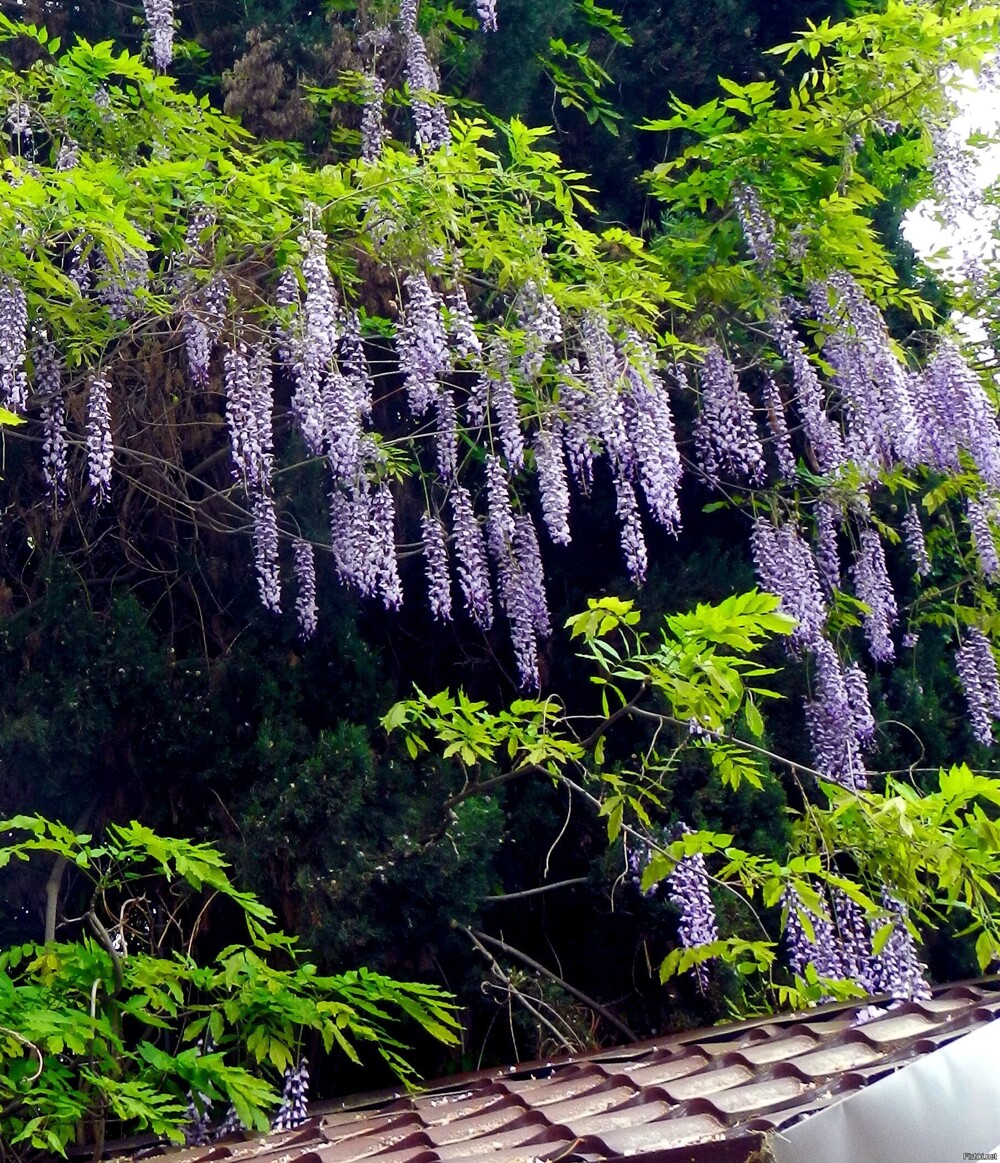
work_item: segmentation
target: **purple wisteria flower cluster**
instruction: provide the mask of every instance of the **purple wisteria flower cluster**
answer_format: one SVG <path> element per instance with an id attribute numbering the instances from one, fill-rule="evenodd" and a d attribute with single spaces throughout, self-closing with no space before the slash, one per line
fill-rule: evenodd
<path id="1" fill-rule="evenodd" d="M 801 978 L 810 962 L 819 977 L 835 981 L 852 981 L 870 996 L 888 994 L 895 1000 L 927 999 L 930 995 L 925 966 L 920 960 L 907 924 L 907 909 L 884 885 L 880 899 L 885 914 L 870 922 L 858 904 L 839 888 L 832 889 L 820 915 L 807 908 L 794 888 L 786 889 L 783 900 L 786 917 L 784 936 L 789 968 Z M 889 924 L 893 926 L 879 953 L 874 953 L 873 938 L 876 931 Z"/>
<path id="2" fill-rule="evenodd" d="M 995 504 L 991 505 L 975 497 L 968 497 L 966 504 L 966 515 L 972 535 L 972 540 L 983 574 L 992 581 L 1000 577 L 1000 558 L 998 554 L 993 524 Z"/>
<path id="3" fill-rule="evenodd" d="M 283 1091 L 280 1105 L 270 1125 L 273 1131 L 285 1131 L 294 1129 L 301 1125 L 308 1118 L 308 1098 L 309 1080 L 308 1059 L 303 1056 L 295 1066 L 290 1066 L 285 1070 Z"/>
<path id="4" fill-rule="evenodd" d="M 805 705 L 806 723 L 816 769 L 823 777 L 851 790 L 868 787 L 868 776 L 862 755 L 874 743 L 875 725 L 866 676 L 856 663 L 844 669 L 833 645 L 826 639 L 820 639 L 811 645 L 815 665 L 813 696 Z"/>
<path id="5" fill-rule="evenodd" d="M 165 70 L 171 65 L 173 51 L 174 23 L 173 0 L 143 0 L 144 9 L 151 43 L 153 59 L 157 68 Z"/>
<path id="6" fill-rule="evenodd" d="M 759 517 L 754 522 L 751 538 L 751 546 L 757 574 L 763 589 L 781 597 L 781 610 L 796 619 L 797 623 L 790 637 L 790 645 L 794 648 L 812 647 L 820 641 L 827 614 L 827 610 L 816 561 L 807 544 L 794 524 L 789 522 L 776 526 L 767 518 Z"/>
<path id="7" fill-rule="evenodd" d="M 27 377 L 25 367 L 28 342 L 28 311 L 25 293 L 19 282 L 10 277 L 1 277 L 0 282 L 0 404 L 13 412 L 21 412 L 24 408 L 27 391 Z"/>
<path id="8" fill-rule="evenodd" d="M 365 79 L 365 98 L 362 111 L 361 126 L 361 155 L 364 161 L 371 163 L 378 161 L 382 154 L 385 140 L 384 107 L 385 85 L 383 80 L 374 72 Z"/>
<path id="9" fill-rule="evenodd" d="M 452 596 L 445 529 L 441 521 L 429 513 L 424 513 L 421 523 L 422 540 L 425 559 L 428 595 L 428 600 L 433 617 L 437 620 L 449 622 L 452 618 Z"/>
<path id="10" fill-rule="evenodd" d="M 68 465 L 68 440 L 65 397 L 62 392 L 62 365 L 56 346 L 43 336 L 35 345 L 32 354 L 34 368 L 33 385 L 34 396 L 41 401 L 42 443 L 42 472 L 47 494 L 57 508 L 66 496 Z"/>
<path id="11" fill-rule="evenodd" d="M 760 484 L 764 481 L 765 469 L 762 444 L 755 423 L 750 399 L 740 386 L 736 369 L 718 346 L 712 343 L 705 354 L 700 372 L 701 394 L 701 409 L 695 428 L 695 442 L 702 468 L 710 481 L 717 484 L 722 477 L 730 477 L 742 482 Z"/>
<path id="12" fill-rule="evenodd" d="M 446 109 L 437 97 L 440 85 L 438 74 L 429 58 L 426 43 L 414 26 L 407 32 L 405 44 L 404 69 L 409 90 L 417 143 L 420 148 L 426 151 L 433 151 L 446 148 L 450 142 L 450 131 Z"/>
<path id="13" fill-rule="evenodd" d="M 921 434 L 920 461 L 930 467 L 941 472 L 958 472 L 961 467 L 959 452 L 964 449 L 971 457 L 985 484 L 993 489 L 1000 489 L 1000 433 L 996 412 L 978 376 L 968 365 L 955 343 L 944 337 L 914 383 Z"/>
<path id="14" fill-rule="evenodd" d="M 775 222 L 763 207 L 755 189 L 747 183 L 740 183 L 733 188 L 732 198 L 747 244 L 754 259 L 762 271 L 767 271 L 774 263 L 776 252 L 774 236 Z"/>
<path id="15" fill-rule="evenodd" d="M 872 658 L 878 662 L 892 662 L 895 657 L 895 648 L 890 634 L 897 620 L 897 604 L 889 577 L 883 544 L 877 532 L 872 527 L 861 531 L 859 552 L 852 570 L 856 595 L 868 608 L 863 617 L 864 632 Z"/>
<path id="16" fill-rule="evenodd" d="M 930 573 L 931 564 L 919 514 L 915 506 L 909 506 L 903 518 L 902 529 L 904 541 L 918 577 L 925 577 Z"/>
<path id="17" fill-rule="evenodd" d="M 838 271 L 810 289 L 810 300 L 816 316 L 826 329 L 823 357 L 833 370 L 832 383 L 842 401 L 847 421 L 846 452 L 857 468 L 874 476 L 882 468 L 897 462 L 912 466 L 919 461 L 920 436 L 916 405 L 911 395 L 909 378 L 893 350 L 886 324 L 879 309 L 866 298 L 853 276 Z"/>
<path id="18" fill-rule="evenodd" d="M 485 31 L 496 31 L 497 27 L 496 0 L 475 0 L 476 12 L 482 27 Z"/>
<path id="19" fill-rule="evenodd" d="M 90 380 L 87 408 L 86 438 L 89 482 L 92 489 L 92 501 L 96 505 L 105 503 L 110 498 L 111 476 L 114 448 L 112 439 L 109 398 L 110 388 L 108 380 L 99 374 Z"/>
<path id="20" fill-rule="evenodd" d="M 310 542 L 297 538 L 292 543 L 294 568 L 297 585 L 297 593 L 295 605 L 300 635 L 304 641 L 311 639 L 315 634 L 317 626 L 316 577 L 314 547 Z"/>
<path id="21" fill-rule="evenodd" d="M 667 877 L 666 889 L 669 899 L 680 911 L 678 934 L 683 947 L 691 949 L 711 944 L 718 940 L 718 928 L 714 904 L 711 897 L 707 868 L 703 854 L 696 853 L 680 859 Z M 707 990 L 710 981 L 708 963 L 703 961 L 693 966 L 693 972 L 701 992 Z M 681 825 L 681 835 L 691 830 Z"/>
<path id="22" fill-rule="evenodd" d="M 970 723 L 974 737 L 983 745 L 990 746 L 994 741 L 992 722 L 1000 717 L 1000 677 L 995 656 L 989 640 L 979 628 L 971 628 L 967 633 L 964 641 L 959 644 L 955 654 L 957 672 L 964 691 L 969 710 Z"/>
<path id="23" fill-rule="evenodd" d="M 777 346 L 790 370 L 795 394 L 794 400 L 808 445 L 808 451 L 819 471 L 826 474 L 833 474 L 844 465 L 846 457 L 842 435 L 838 427 L 827 413 L 826 394 L 817 372 L 809 358 L 805 347 L 788 316 L 779 310 L 771 317 L 771 329 Z"/>
<path id="24" fill-rule="evenodd" d="M 402 605 L 403 595 L 396 551 L 395 518 L 395 503 L 388 482 L 384 480 L 373 486 L 363 476 L 356 488 L 346 491 L 334 489 L 330 496 L 330 519 L 334 565 L 342 581 L 355 589 L 363 598 L 379 598 L 387 609 L 397 609 Z"/>

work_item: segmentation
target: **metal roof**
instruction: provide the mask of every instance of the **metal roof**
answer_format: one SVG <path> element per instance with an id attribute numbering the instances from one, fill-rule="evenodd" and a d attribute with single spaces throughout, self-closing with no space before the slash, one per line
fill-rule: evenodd
<path id="1" fill-rule="evenodd" d="M 314 1106 L 309 1121 L 293 1132 L 166 1153 L 169 1163 L 251 1160 L 255 1163 L 453 1163 L 491 1160 L 495 1163 L 597 1163 L 625 1158 L 661 1163 L 745 1163 L 763 1146 L 766 1134 L 786 1128 L 1000 1017 L 1000 979 L 939 988 L 928 1001 L 908 1002 L 859 1022 L 859 1007 L 840 1005 L 672 1035 L 623 1048 L 468 1074 L 431 1083 L 415 1096 L 382 1092 Z"/>

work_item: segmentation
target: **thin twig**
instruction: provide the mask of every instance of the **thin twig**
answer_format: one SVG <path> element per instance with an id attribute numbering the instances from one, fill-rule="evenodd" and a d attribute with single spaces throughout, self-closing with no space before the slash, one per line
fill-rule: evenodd
<path id="1" fill-rule="evenodd" d="M 565 887 L 586 884 L 589 878 L 585 877 L 577 877 L 514 892 L 490 895 L 481 899 L 488 901 L 506 901 L 523 899 Z"/>
<path id="2" fill-rule="evenodd" d="M 614 1026 L 631 1041 L 637 1041 L 637 1035 L 623 1022 L 604 1006 L 526 954 L 502 940 L 488 935 L 478 930 L 467 930 L 477 940 L 495 947 L 518 960 L 533 970 L 542 974 L 593 1010 Z"/>

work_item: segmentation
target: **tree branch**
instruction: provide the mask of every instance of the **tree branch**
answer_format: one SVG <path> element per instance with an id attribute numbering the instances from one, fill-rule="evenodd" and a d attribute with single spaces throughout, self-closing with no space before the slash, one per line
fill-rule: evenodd
<path id="1" fill-rule="evenodd" d="M 588 877 L 578 877 L 555 882 L 516 892 L 491 895 L 483 898 L 484 901 L 506 901 L 523 899 L 542 894 L 556 889 L 588 883 Z"/>
<path id="2" fill-rule="evenodd" d="M 582 1002 L 616 1028 L 632 1042 L 637 1041 L 637 1035 L 623 1022 L 604 1006 L 554 973 L 546 967 L 518 949 L 497 938 L 488 935 L 480 931 L 466 929 L 467 933 L 479 941 L 488 944 L 517 959 L 530 968 L 546 977 Z"/>

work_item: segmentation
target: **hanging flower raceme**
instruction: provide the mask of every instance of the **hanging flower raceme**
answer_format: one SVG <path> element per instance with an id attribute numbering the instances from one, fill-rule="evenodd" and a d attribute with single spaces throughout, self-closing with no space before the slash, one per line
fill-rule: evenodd
<path id="1" fill-rule="evenodd" d="M 227 421 L 229 427 L 234 473 L 249 493 L 269 488 L 273 462 L 273 427 L 272 423 L 273 395 L 270 355 L 264 344 L 248 349 L 245 343 L 238 341 L 236 348 L 227 348 L 224 358 L 224 381 Z"/>
<path id="2" fill-rule="evenodd" d="M 551 539 L 555 544 L 568 545 L 571 540 L 569 521 L 570 497 L 562 439 L 562 422 L 557 420 L 540 426 L 534 441 L 535 464 L 544 521 Z"/>
<path id="3" fill-rule="evenodd" d="M 933 468 L 943 471 L 960 469 L 959 448 L 966 448 L 985 482 L 994 489 L 1000 489 L 1000 431 L 995 410 L 979 378 L 968 365 L 954 342 L 946 338 L 941 340 L 918 382 L 918 408 L 923 436 L 921 451 L 923 461 Z"/>
<path id="4" fill-rule="evenodd" d="M 909 506 L 902 522 L 902 528 L 904 541 L 918 576 L 925 577 L 930 571 L 931 565 L 922 528 L 918 511 L 915 506 Z"/>
<path id="5" fill-rule="evenodd" d="M 503 452 L 512 471 L 522 468 L 524 461 L 524 443 L 518 402 L 510 364 L 510 352 L 506 343 L 498 338 L 490 346 L 489 396 L 491 407 L 491 413 Z"/>
<path id="6" fill-rule="evenodd" d="M 888 993 L 896 1000 L 928 1000 L 931 995 L 930 987 L 926 979 L 927 968 L 920 960 L 907 925 L 907 907 L 883 886 L 880 900 L 888 913 L 893 927 L 879 954 L 873 956 L 873 974 L 872 993 Z"/>
<path id="7" fill-rule="evenodd" d="M 525 352 L 520 361 L 521 374 L 529 383 L 536 378 L 543 364 L 546 350 L 562 341 L 563 329 L 561 317 L 553 297 L 541 291 L 533 281 L 528 281 L 521 289 L 516 300 L 518 326 L 524 333 Z"/>
<path id="8" fill-rule="evenodd" d="M 915 401 L 911 397 L 909 378 L 893 352 L 889 333 L 880 311 L 865 296 L 857 282 L 845 272 L 836 272 L 823 284 L 815 284 L 809 293 L 812 306 L 827 332 L 823 358 L 834 368 L 833 382 L 845 402 L 848 418 L 847 452 L 855 465 L 872 474 L 897 460 L 911 466 L 919 462 L 921 441 Z"/>
<path id="9" fill-rule="evenodd" d="M 510 499 L 507 475 L 499 458 L 491 454 L 487 454 L 485 461 L 488 512 L 487 519 L 487 543 L 493 559 L 498 565 L 508 558 L 514 534 L 514 517 Z"/>
<path id="10" fill-rule="evenodd" d="M 991 644 L 984 634 L 978 628 L 971 628 L 964 642 L 960 642 L 955 654 L 956 669 L 964 691 L 969 711 L 970 724 L 974 737 L 985 746 L 993 745 L 992 721 L 1000 717 L 1000 676 Z"/>
<path id="11" fill-rule="evenodd" d="M 857 663 L 852 663 L 843 669 L 844 688 L 846 693 L 853 733 L 861 749 L 868 749 L 874 744 L 877 725 L 871 708 L 870 693 L 867 675 Z"/>
<path id="12" fill-rule="evenodd" d="M 437 95 L 439 88 L 439 79 L 436 71 L 429 59 L 426 45 L 421 35 L 413 28 L 407 35 L 405 45 L 404 69 L 411 96 L 411 105 L 416 131 L 417 145 L 428 152 L 446 147 L 451 142 L 446 110 L 440 102 L 427 97 Z"/>
<path id="13" fill-rule="evenodd" d="M 874 734 L 874 724 L 866 691 L 862 692 L 857 674 L 848 682 L 832 644 L 827 639 L 821 639 L 812 645 L 815 662 L 814 697 L 805 705 L 805 717 L 816 769 L 823 777 L 851 790 L 867 788 L 869 780 L 861 754 L 863 746 L 869 745 Z"/>
<path id="14" fill-rule="evenodd" d="M 579 377 L 577 365 L 575 361 L 560 366 L 561 389 L 560 394 L 566 417 L 563 444 L 574 482 L 582 494 L 587 495 L 593 483 L 594 452 L 591 434 L 591 398 Z"/>
<path id="15" fill-rule="evenodd" d="M 836 935 L 840 948 L 840 962 L 843 979 L 852 981 L 870 995 L 877 992 L 875 985 L 876 975 L 873 956 L 871 931 L 865 916 L 858 904 L 839 887 L 834 887 L 830 893 Z"/>
<path id="16" fill-rule="evenodd" d="M 395 538 L 395 509 L 393 497 L 388 482 L 382 481 L 373 492 L 370 509 L 370 536 L 369 549 L 374 593 L 379 596 L 387 609 L 400 609 L 403 599 L 402 587 L 398 569 Z"/>
<path id="17" fill-rule="evenodd" d="M 652 516 L 663 528 L 676 533 L 681 527 L 679 492 L 683 472 L 667 390 L 657 371 L 653 348 L 637 334 L 629 333 L 627 345 L 621 353 L 625 363 L 625 388 L 623 400 L 626 433 L 633 448 L 638 477 Z"/>
<path id="18" fill-rule="evenodd" d="M 784 405 L 777 385 L 771 375 L 766 375 L 763 400 L 772 434 L 772 446 L 780 474 L 787 480 L 794 480 L 796 475 L 796 463 L 790 439 Z"/>
<path id="19" fill-rule="evenodd" d="M 482 344 L 475 330 L 475 321 L 468 300 L 464 285 L 458 279 L 456 273 L 456 285 L 447 298 L 447 302 L 450 320 L 451 353 L 453 361 L 467 361 L 482 356 Z"/>
<path id="20" fill-rule="evenodd" d="M 505 554 L 498 562 L 499 598 L 509 622 L 520 686 L 537 689 L 540 684 L 538 649 L 538 639 L 550 636 L 551 628 L 544 586 L 544 577 L 536 532 L 530 516 L 520 515 L 514 518 L 513 536 Z"/>
<path id="21" fill-rule="evenodd" d="M 779 350 L 791 370 L 796 396 L 796 404 L 810 450 L 820 473 L 832 474 L 846 463 L 842 434 L 826 412 L 824 391 L 820 380 L 789 318 L 781 312 L 776 312 L 771 318 L 771 327 Z"/>
<path id="22" fill-rule="evenodd" d="M 417 13 L 419 0 L 400 0 L 399 9 L 399 23 L 401 28 L 406 32 L 416 29 Z"/>
<path id="23" fill-rule="evenodd" d="M 837 506 L 827 501 L 819 500 L 816 505 L 815 522 L 815 557 L 820 577 L 827 593 L 831 594 L 841 586 L 841 568 L 838 543 L 838 531 L 841 521 L 841 514 Z"/>
<path id="24" fill-rule="evenodd" d="M 974 547 L 983 573 L 988 579 L 995 580 L 1000 574 L 1000 564 L 989 506 L 976 498 L 970 496 L 967 500 L 967 518 L 972 534 Z"/>
<path id="25" fill-rule="evenodd" d="M 599 441 L 603 446 L 614 472 L 623 473 L 630 481 L 635 465 L 635 455 L 626 427 L 623 395 L 621 390 L 626 363 L 611 335 L 607 319 L 598 311 L 587 311 L 581 321 L 580 334 L 581 344 L 586 361 L 581 374 L 582 383 L 589 397 L 586 422 L 588 426 L 587 438 Z"/>
<path id="26" fill-rule="evenodd" d="M 637 585 L 641 585 L 645 580 L 648 567 L 648 556 L 635 489 L 622 471 L 615 473 L 616 511 L 620 526 L 622 550 L 630 580 Z"/>
<path id="27" fill-rule="evenodd" d="M 112 439 L 109 401 L 110 385 L 102 375 L 92 377 L 89 387 L 87 407 L 86 439 L 88 462 L 88 477 L 93 493 L 92 500 L 95 505 L 104 503 L 109 499 L 114 448 Z"/>
<path id="28" fill-rule="evenodd" d="M 756 190 L 748 184 L 742 183 L 735 185 L 732 192 L 733 202 L 748 246 L 753 257 L 762 271 L 766 271 L 773 265 L 776 254 L 774 236 L 774 221 L 761 204 Z"/>
<path id="29" fill-rule="evenodd" d="M 428 600 L 433 617 L 440 621 L 452 621 L 452 598 L 445 531 L 439 519 L 429 513 L 424 513 L 421 524 L 423 547 L 426 569 Z"/>
<path id="30" fill-rule="evenodd" d="M 172 0 L 143 0 L 145 13 L 151 44 L 153 59 L 157 68 L 164 70 L 170 66 L 172 59 L 174 31 L 174 16 Z"/>
<path id="31" fill-rule="evenodd" d="M 407 296 L 397 331 L 397 345 L 400 369 L 404 377 L 404 385 L 410 410 L 414 417 L 421 417 L 434 405 L 439 391 L 439 377 L 447 370 L 449 361 L 448 338 L 442 317 L 440 298 L 423 272 L 407 275 L 404 281 Z"/>
<path id="32" fill-rule="evenodd" d="M 34 377 L 32 386 L 35 397 L 41 398 L 42 446 L 42 472 L 47 494 L 57 507 L 66 495 L 68 452 L 65 399 L 61 391 L 62 367 L 56 347 L 50 340 L 43 338 L 36 345 L 33 352 Z"/>
<path id="33" fill-rule="evenodd" d="M 830 980 L 844 980 L 842 950 L 831 920 L 824 914 L 818 914 L 807 908 L 794 888 L 790 886 L 783 893 L 782 901 L 786 914 L 784 933 L 786 952 L 791 970 L 798 977 L 804 977 L 807 965 L 812 964 L 818 977 Z M 810 938 L 802 917 L 807 920 L 813 934 Z"/>
<path id="34" fill-rule="evenodd" d="M 307 1119 L 309 1079 L 308 1060 L 303 1056 L 296 1066 L 290 1066 L 285 1070 L 283 1092 L 280 1106 L 271 1123 L 271 1131 L 285 1131 L 294 1129 L 302 1124 Z"/>
<path id="35" fill-rule="evenodd" d="M 293 561 L 297 587 L 295 606 L 300 636 L 304 641 L 314 637 L 317 627 L 316 577 L 314 548 L 310 542 L 297 538 L 293 542 Z"/>
<path id="36" fill-rule="evenodd" d="M 790 645 L 796 649 L 813 645 L 820 640 L 827 613 L 816 562 L 808 546 L 792 523 L 776 526 L 761 516 L 754 521 L 751 537 L 751 547 L 757 575 L 763 589 L 780 597 L 782 610 L 797 620 L 790 638 Z"/>
<path id="37" fill-rule="evenodd" d="M 484 31 L 496 31 L 497 27 L 496 4 L 496 0 L 475 0 L 476 12 Z"/>
<path id="38" fill-rule="evenodd" d="M 708 875 L 704 855 L 697 853 L 681 858 L 667 877 L 666 888 L 669 899 L 680 911 L 678 934 L 682 945 L 689 950 L 711 944 L 718 940 L 718 930 L 715 909 L 710 893 Z M 709 971 L 707 963 L 702 960 L 692 968 L 700 990 L 704 992 L 709 986 Z M 681 825 L 681 835 L 691 830 Z"/>
<path id="39" fill-rule="evenodd" d="M 455 551 L 459 587 L 463 595 L 465 607 L 475 623 L 483 630 L 488 630 L 493 624 L 493 602 L 483 532 L 474 512 L 470 495 L 467 489 L 456 483 L 451 490 Z"/>
<path id="40" fill-rule="evenodd" d="M 384 102 L 385 86 L 380 76 L 374 72 L 365 77 L 364 100 L 361 121 L 361 156 L 364 161 L 371 163 L 377 162 L 382 155 L 385 137 L 384 114 Z"/>
<path id="41" fill-rule="evenodd" d="M 888 573 L 883 545 L 876 531 L 870 527 L 861 532 L 858 556 L 852 570 L 856 596 L 869 608 L 863 617 L 864 632 L 872 658 L 879 662 L 892 662 L 895 657 L 895 649 L 890 633 L 897 620 L 897 605 Z"/>
<path id="42" fill-rule="evenodd" d="M 23 410 L 27 391 L 27 380 L 25 365 L 27 352 L 28 316 L 27 302 L 23 288 L 15 279 L 3 276 L 0 280 L 0 404 L 12 411 L 19 412 Z"/>
<path id="43" fill-rule="evenodd" d="M 740 387 L 736 370 L 717 345 L 712 344 L 705 354 L 700 375 L 701 389 L 701 410 L 695 426 L 695 441 L 702 467 L 711 483 L 717 483 L 724 476 L 757 484 L 762 483 L 765 473 L 762 445 L 755 424 L 750 399 Z"/>
<path id="44" fill-rule="evenodd" d="M 254 493 L 251 499 L 253 519 L 253 541 L 259 596 L 263 607 L 276 615 L 281 612 L 279 557 L 279 536 L 274 499 L 270 492 L 262 490 Z"/>

